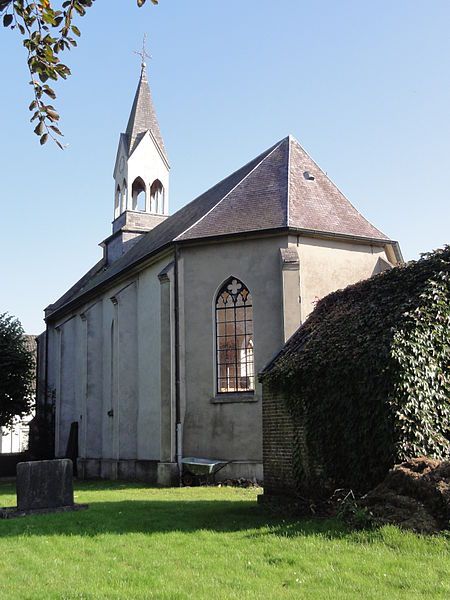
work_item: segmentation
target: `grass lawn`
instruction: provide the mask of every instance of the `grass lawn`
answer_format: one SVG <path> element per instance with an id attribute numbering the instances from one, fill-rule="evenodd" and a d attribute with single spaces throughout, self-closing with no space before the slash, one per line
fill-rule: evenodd
<path id="1" fill-rule="evenodd" d="M 324 598 L 392 599 L 399 598 L 450 598 L 450 536 L 422 537 L 389 526 L 375 531 L 351 532 L 335 521 L 284 520 L 266 514 L 257 507 L 255 490 L 228 488 L 203 488 L 157 489 L 135 484 L 95 483 L 77 483 L 75 500 L 91 504 L 88 511 L 36 516 L 0 522 L 0 599 L 163 598 L 225 599 L 234 598 Z M 14 487 L 0 483 L 0 506 L 15 505 Z"/>

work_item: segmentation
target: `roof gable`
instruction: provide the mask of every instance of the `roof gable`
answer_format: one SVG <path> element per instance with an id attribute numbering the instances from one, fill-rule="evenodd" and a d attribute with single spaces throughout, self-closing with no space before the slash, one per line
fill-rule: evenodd
<path id="1" fill-rule="evenodd" d="M 126 158 L 128 154 L 128 139 L 127 134 L 121 133 L 119 139 L 118 149 L 117 150 L 115 164 L 113 172 L 113 178 L 116 178 L 117 171 L 119 163 L 120 158 L 123 154 Z"/>

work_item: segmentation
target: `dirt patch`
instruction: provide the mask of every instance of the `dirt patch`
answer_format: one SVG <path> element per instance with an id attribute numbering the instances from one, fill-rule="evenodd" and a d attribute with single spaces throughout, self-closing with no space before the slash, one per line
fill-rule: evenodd
<path id="1" fill-rule="evenodd" d="M 376 522 L 385 524 L 390 523 L 422 533 L 431 533 L 450 528 L 450 462 L 442 462 L 425 457 L 418 457 L 396 466 L 390 470 L 384 481 L 367 494 L 361 499 L 360 504 L 370 512 Z"/>
<path id="2" fill-rule="evenodd" d="M 262 484 L 256 480 L 252 480 L 243 478 L 236 479 L 228 479 L 219 481 L 215 484 L 219 487 L 226 487 L 231 486 L 229 487 L 252 488 L 260 488 Z"/>

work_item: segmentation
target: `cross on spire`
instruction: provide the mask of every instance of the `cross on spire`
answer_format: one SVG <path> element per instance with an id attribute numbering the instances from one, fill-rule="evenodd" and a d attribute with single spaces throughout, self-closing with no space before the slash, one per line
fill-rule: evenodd
<path id="1" fill-rule="evenodd" d="M 147 37 L 146 33 L 144 33 L 143 38 L 142 47 L 141 51 L 135 51 L 133 52 L 141 57 L 141 66 L 143 69 L 146 65 L 145 60 L 147 58 L 152 59 L 151 55 L 147 53 L 146 48 L 146 37 Z"/>

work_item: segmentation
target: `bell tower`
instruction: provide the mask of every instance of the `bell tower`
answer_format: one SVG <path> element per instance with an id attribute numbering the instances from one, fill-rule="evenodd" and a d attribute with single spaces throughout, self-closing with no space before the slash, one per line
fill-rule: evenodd
<path id="1" fill-rule="evenodd" d="M 112 225 L 112 234 L 101 244 L 104 248 L 105 259 L 110 263 L 117 259 L 135 244 L 141 236 L 161 223 L 168 215 L 169 185 L 169 175 L 170 167 L 155 111 L 147 76 L 145 42 L 145 37 L 142 51 L 138 53 L 142 58 L 140 77 L 126 131 L 120 135 L 119 143 L 113 175 L 114 181 L 114 219 Z"/>

